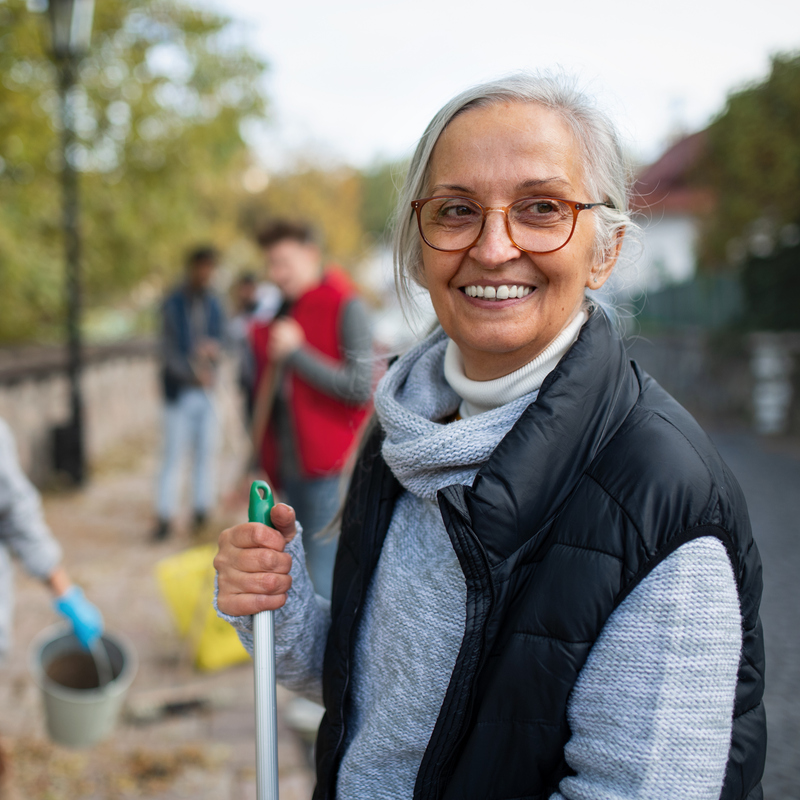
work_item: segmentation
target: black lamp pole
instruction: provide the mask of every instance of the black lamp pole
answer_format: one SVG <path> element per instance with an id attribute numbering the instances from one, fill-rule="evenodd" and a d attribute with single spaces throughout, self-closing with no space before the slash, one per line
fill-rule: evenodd
<path id="1" fill-rule="evenodd" d="M 52 32 L 52 50 L 58 70 L 62 140 L 63 229 L 65 252 L 65 288 L 67 311 L 68 376 L 70 400 L 70 417 L 68 423 L 55 429 L 54 455 L 55 469 L 68 473 L 78 486 L 84 482 L 86 474 L 81 377 L 83 369 L 83 350 L 81 334 L 81 245 L 79 225 L 79 207 L 78 178 L 74 162 L 75 124 L 73 97 L 79 61 L 88 50 L 95 0 L 48 0 Z"/>

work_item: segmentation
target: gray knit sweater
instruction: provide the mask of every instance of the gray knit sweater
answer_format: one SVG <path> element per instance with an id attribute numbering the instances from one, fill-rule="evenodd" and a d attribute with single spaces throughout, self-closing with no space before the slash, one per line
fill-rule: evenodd
<path id="1" fill-rule="evenodd" d="M 462 401 L 444 377 L 444 359 L 448 341 L 440 331 L 397 362 L 382 380 L 376 396 L 376 410 L 386 434 L 383 457 L 406 490 L 399 499 L 368 594 L 357 635 L 346 751 L 339 770 L 337 795 L 344 800 L 412 798 L 416 774 L 442 702 L 464 633 L 466 584 L 434 499 L 439 488 L 456 482 L 469 483 L 525 407 L 536 398 L 539 386 L 503 405 L 445 426 L 436 422 L 456 410 Z M 557 800 L 718 798 L 726 764 L 741 636 L 737 593 L 726 551 L 717 540 L 706 538 L 686 544 L 664 561 L 636 588 L 610 618 L 580 674 L 567 711 L 573 734 L 565 754 L 576 775 L 562 780 Z M 314 596 L 303 567 L 302 544 L 298 536 L 288 548 L 296 557 L 292 572 L 295 581 L 288 604 L 276 615 L 279 678 L 290 687 L 316 700 L 320 695 L 322 656 L 329 620 L 326 607 Z M 235 621 L 246 645 L 250 644 L 248 618 Z"/>
<path id="2" fill-rule="evenodd" d="M 0 659 L 10 649 L 11 641 L 13 598 L 13 570 L 10 556 L 15 556 L 30 574 L 42 580 L 46 580 L 61 561 L 62 551 L 45 522 L 39 495 L 23 472 L 18 461 L 16 446 L 12 432 L 6 422 L 0 418 Z"/>

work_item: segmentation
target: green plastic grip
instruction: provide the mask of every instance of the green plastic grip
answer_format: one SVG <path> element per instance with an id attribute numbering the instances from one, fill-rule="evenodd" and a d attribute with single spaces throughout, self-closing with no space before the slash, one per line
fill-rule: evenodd
<path id="1" fill-rule="evenodd" d="M 251 522 L 256 522 L 270 526 L 270 514 L 274 504 L 274 497 L 271 489 L 265 481 L 257 480 L 251 484 L 248 512 L 248 520 Z"/>

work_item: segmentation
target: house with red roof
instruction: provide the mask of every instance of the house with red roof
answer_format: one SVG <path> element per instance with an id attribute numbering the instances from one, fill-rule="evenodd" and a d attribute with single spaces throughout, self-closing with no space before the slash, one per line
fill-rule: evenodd
<path id="1" fill-rule="evenodd" d="M 643 230 L 643 253 L 638 260 L 639 276 L 637 283 L 649 289 L 686 281 L 696 273 L 696 246 L 700 216 L 711 208 L 714 200 L 711 190 L 697 185 L 694 173 L 706 146 L 707 135 L 704 130 L 683 137 L 674 142 L 657 161 L 641 171 L 633 187 L 631 205 Z"/>

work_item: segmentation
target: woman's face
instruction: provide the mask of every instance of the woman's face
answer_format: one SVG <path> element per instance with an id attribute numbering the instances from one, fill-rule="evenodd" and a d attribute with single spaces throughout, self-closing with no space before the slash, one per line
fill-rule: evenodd
<path id="1" fill-rule="evenodd" d="M 437 251 L 423 243 L 423 284 L 428 290 L 439 321 L 449 337 L 455 341 L 463 356 L 467 378 L 485 381 L 506 375 L 525 365 L 542 352 L 581 308 L 585 287 L 598 288 L 606 281 L 616 259 L 616 251 L 604 261 L 593 256 L 595 222 L 593 210 L 580 213 L 571 241 L 559 251 L 543 255 L 525 253 L 511 244 L 502 212 L 489 212 L 480 240 L 466 252 L 454 253 Z M 506 103 L 468 111 L 451 122 L 435 146 L 430 165 L 428 196 L 451 195 L 472 198 L 486 207 L 506 206 L 521 198 L 542 195 L 584 202 L 599 202 L 605 198 L 587 196 L 579 151 L 571 131 L 557 113 L 531 103 Z M 469 287 L 526 287 L 526 296 L 502 300 L 468 296 L 465 290 Z"/>

